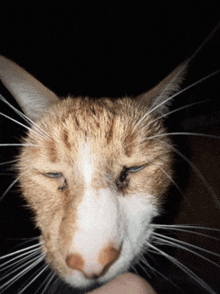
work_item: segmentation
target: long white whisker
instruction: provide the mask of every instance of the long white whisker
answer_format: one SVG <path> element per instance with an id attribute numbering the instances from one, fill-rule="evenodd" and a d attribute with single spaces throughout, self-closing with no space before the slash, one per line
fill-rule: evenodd
<path id="1" fill-rule="evenodd" d="M 144 257 L 143 255 L 143 257 L 142 262 L 154 272 L 158 275 L 162 277 L 162 278 L 166 280 L 174 286 L 179 289 L 180 289 L 178 286 L 167 277 L 151 266 Z M 149 253 L 149 250 L 148 251 Z"/>
<path id="2" fill-rule="evenodd" d="M 0 166 L 4 165 L 11 164 L 18 162 L 18 160 L 10 160 L 12 161 L 8 161 L 6 162 L 0 163 Z"/>
<path id="3" fill-rule="evenodd" d="M 32 147 L 42 147 L 41 145 L 31 144 L 17 143 L 7 143 L 3 144 L 0 144 L 0 147 L 19 147 L 23 146 Z"/>
<path id="4" fill-rule="evenodd" d="M 155 246 L 151 244 L 148 242 L 146 242 L 147 245 L 152 248 L 157 252 L 164 256 L 173 263 L 190 277 L 194 280 L 210 293 L 212 294 L 216 294 L 216 292 L 214 291 L 200 278 L 192 271 L 183 264 L 177 260 L 175 258 L 164 252 Z"/>
<path id="5" fill-rule="evenodd" d="M 30 261 L 26 263 L 19 267 L 15 270 L 5 276 L 4 275 L 4 279 L 8 276 L 13 274 L 17 271 L 19 271 L 24 267 L 26 268 L 24 269 L 8 281 L 1 286 L 0 285 L 0 289 L 4 289 L 4 291 L 9 287 L 21 277 L 24 275 L 38 264 L 43 261 L 45 254 L 43 256 L 37 257 Z M 32 264 L 27 267 L 26 266 L 31 263 Z"/>
<path id="6" fill-rule="evenodd" d="M 1 259 L 5 259 L 9 257 L 14 255 L 19 254 L 22 252 L 30 250 L 37 247 L 39 247 L 45 242 L 40 242 L 40 243 L 33 245 L 30 246 L 16 251 L 0 257 L 0 261 Z"/>
<path id="7" fill-rule="evenodd" d="M 51 140 L 51 139 L 48 133 L 46 132 L 42 129 L 33 121 L 12 105 L 0 94 L 0 100 L 6 104 L 16 113 L 25 121 L 29 124 L 36 127 L 38 129 L 39 133 L 39 134 L 44 135 L 42 134 L 46 135 L 47 139 Z"/>
<path id="8" fill-rule="evenodd" d="M 51 139 L 47 132 L 46 132 L 42 129 L 33 121 L 17 109 L 13 106 L 0 94 L 0 100 L 4 102 L 6 104 L 14 111 L 29 124 L 34 125 L 39 131 L 42 135 L 45 134 L 49 140 L 50 139 Z"/>
<path id="9" fill-rule="evenodd" d="M 30 237 L 26 238 L 13 238 L 13 240 L 26 240 L 26 242 L 30 242 L 34 240 L 38 240 L 40 238 L 38 237 L 33 237 L 29 238 Z M 15 247 L 19 246 L 21 245 L 18 245 Z"/>
<path id="10" fill-rule="evenodd" d="M 39 136 L 43 137 L 43 138 L 47 139 L 47 137 L 38 132 L 37 132 L 31 128 L 14 119 L 0 112 L 0 115 L 10 120 L 23 127 L 31 132 L 35 133 L 36 134 Z"/>
<path id="11" fill-rule="evenodd" d="M 5 271 L 6 269 L 15 265 L 18 263 L 22 262 L 27 259 L 28 259 L 33 256 L 39 254 L 41 252 L 40 249 L 41 248 L 36 248 L 38 249 L 33 249 L 27 252 L 22 253 L 22 254 L 11 259 L 2 264 L 1 263 L 0 269 L 1 267 L 1 271 Z M 12 265 L 10 264 L 13 263 Z"/>
<path id="12" fill-rule="evenodd" d="M 133 269 L 135 273 L 138 274 L 138 272 L 135 267 L 135 265 L 132 265 L 131 267 L 132 271 Z"/>
<path id="13" fill-rule="evenodd" d="M 57 276 L 56 275 L 55 280 L 53 283 L 53 293 L 57 293 L 57 290 L 61 282 L 61 279 Z"/>
<path id="14" fill-rule="evenodd" d="M 32 121 L 20 111 L 17 109 L 12 105 L 0 94 L 0 100 L 6 104 L 7 105 L 25 121 L 29 124 L 32 124 Z"/>
<path id="15" fill-rule="evenodd" d="M 201 83 L 206 80 L 219 73 L 220 71 L 220 69 L 219 69 L 214 72 L 202 78 L 190 85 L 184 88 L 178 92 L 174 94 L 170 97 L 169 98 L 162 102 L 151 110 L 150 112 L 151 112 L 157 109 L 158 108 L 162 105 L 166 103 L 170 100 L 171 100 L 177 96 L 178 96 L 188 90 L 200 83 Z"/>
<path id="16" fill-rule="evenodd" d="M 178 96 L 186 91 L 200 83 L 217 74 L 220 72 L 220 69 L 218 69 L 218 70 L 200 79 L 192 84 L 188 86 L 171 96 L 166 99 L 148 111 L 137 123 L 134 127 L 133 131 L 131 132 L 134 132 L 137 128 L 148 115 L 154 111 L 159 108 L 163 105 L 177 96 Z"/>
<path id="17" fill-rule="evenodd" d="M 23 246 L 24 244 L 32 242 L 37 240 L 37 242 L 38 240 L 37 245 L 41 246 L 40 244 L 44 243 L 43 242 L 39 243 L 39 235 L 38 237 L 24 238 L 12 238 L 12 240 L 16 240 L 23 241 L 22 243 L 21 243 L 17 245 L 12 249 L 14 253 L 15 252 L 17 251 L 14 251 L 15 249 L 19 247 L 20 249 L 22 245 Z M 30 246 L 26 247 L 29 248 L 29 247 Z M 26 240 L 24 241 L 22 240 Z"/>
<path id="18" fill-rule="evenodd" d="M 161 137 L 168 136 L 183 135 L 188 136 L 192 136 L 205 137 L 215 139 L 220 139 L 220 136 L 211 135 L 207 134 L 200 133 L 186 132 L 170 132 L 172 133 L 167 133 L 154 135 L 150 137 L 143 139 L 142 142 L 156 138 Z"/>
<path id="19" fill-rule="evenodd" d="M 191 61 L 203 47 L 210 39 L 219 27 L 220 26 L 220 22 L 213 30 L 205 40 L 197 49 L 191 56 L 191 57 L 187 59 L 187 65 L 188 65 L 190 61 L 191 63 Z M 169 86 L 169 84 L 171 83 L 172 85 L 172 81 L 175 80 L 176 77 L 178 77 L 178 72 L 172 80 L 165 88 L 156 100 L 156 103 L 160 98 Z M 198 81 L 197 80 L 196 84 L 193 84 L 189 86 L 191 89 L 191 86 L 195 85 L 205 80 L 203 79 Z M 175 94 L 170 97 L 173 98 L 177 95 L 176 94 L 179 95 L 183 92 L 181 91 L 179 91 L 179 92 Z M 220 68 L 218 71 L 213 74 L 220 72 Z M 183 88 L 184 92 L 188 87 L 184 89 Z M 208 76 L 208 77 L 212 76 L 212 74 Z"/>
<path id="20" fill-rule="evenodd" d="M 208 258 L 205 257 L 198 253 L 183 246 L 179 245 L 180 244 L 193 248 L 209 254 L 211 255 L 218 256 L 216 257 L 220 258 L 220 255 L 216 253 L 203 248 L 180 240 L 178 240 L 168 236 L 165 236 L 155 232 L 152 232 L 153 236 L 158 236 L 154 238 L 160 237 L 159 238 L 159 240 L 164 241 L 170 242 L 170 244 L 177 246 L 180 248 L 183 248 L 181 249 L 186 250 L 193 254 L 198 256 L 203 259 L 211 263 L 220 268 L 220 265 L 214 262 Z M 179 244 L 177 244 L 178 242 Z"/>
<path id="21" fill-rule="evenodd" d="M 189 104 L 183 106 L 175 109 L 164 114 L 149 122 L 145 127 L 146 128 L 148 127 L 155 122 L 159 120 L 164 118 L 165 117 L 169 116 L 174 113 L 185 109 L 196 105 L 204 103 L 210 101 L 210 99 L 207 99 L 207 100 L 196 102 Z"/>
<path id="22" fill-rule="evenodd" d="M 20 176 L 16 178 L 9 186 L 5 191 L 0 198 L 0 201 L 2 201 L 5 196 L 16 183 L 20 180 L 21 176 Z"/>
<path id="23" fill-rule="evenodd" d="M 204 177 L 195 165 L 186 157 L 179 151 L 176 148 L 165 142 L 162 142 L 165 144 L 176 153 L 184 160 L 187 162 L 187 163 L 197 175 L 202 181 L 205 186 L 211 194 L 216 205 L 220 208 L 220 202 L 217 197 L 217 196 Z"/>
<path id="24" fill-rule="evenodd" d="M 220 232 L 220 229 L 207 227 L 203 227 L 198 225 L 190 225 L 186 224 L 188 225 L 182 224 L 183 225 L 175 224 L 168 225 L 160 224 L 150 224 L 153 226 L 161 228 L 169 226 L 169 228 L 170 230 L 170 226 L 172 228 L 183 228 L 194 229 L 209 230 Z"/>
<path id="25" fill-rule="evenodd" d="M 38 272 L 40 273 L 36 274 L 36 273 L 33 275 L 31 275 L 35 277 L 21 290 L 18 290 L 18 294 L 22 294 L 36 279 L 50 266 L 47 265 L 43 265 L 41 268 L 43 267 L 43 269 Z"/>
<path id="26" fill-rule="evenodd" d="M 24 257 L 19 260 L 18 260 L 12 264 L 9 265 L 4 268 L 3 267 L 4 274 L 1 279 L 3 280 L 9 276 L 11 276 L 12 271 L 13 272 L 17 272 L 18 266 L 21 266 L 18 268 L 22 268 L 24 263 L 24 262 L 28 262 L 29 260 L 29 263 L 33 261 L 33 258 L 38 257 L 41 253 L 40 249 L 38 252 L 35 252 Z"/>
<path id="27" fill-rule="evenodd" d="M 12 271 L 11 271 L 3 276 L 3 277 L 0 278 L 0 280 L 3 280 L 7 277 L 18 271 L 27 265 L 40 258 L 38 256 L 34 258 L 33 259 L 28 261 L 25 263 L 24 263 L 18 267 L 16 267 L 16 269 Z M 1 290 L 1 286 L 0 288 Z"/>
<path id="28" fill-rule="evenodd" d="M 2 201 L 5 196 L 9 191 L 20 179 L 24 174 L 28 172 L 29 171 L 26 171 L 24 172 L 14 180 L 4 192 L 0 198 L 0 201 Z"/>
<path id="29" fill-rule="evenodd" d="M 189 59 L 189 63 L 192 59 L 196 58 L 195 57 L 198 53 L 205 45 L 212 37 L 215 33 L 220 27 L 220 21 L 216 26 L 211 32 L 208 36 L 196 50 L 191 56 Z"/>
<path id="30" fill-rule="evenodd" d="M 44 294 L 50 284 L 53 279 L 55 275 L 55 273 L 51 272 L 45 280 L 36 291 L 35 294 L 38 293 L 38 292 L 43 285 L 47 282 L 47 283 L 44 288 L 43 292 L 40 293 L 43 294 Z"/>
<path id="31" fill-rule="evenodd" d="M 148 262 L 146 261 L 144 262 L 143 260 L 139 262 L 138 263 L 139 266 L 147 276 L 151 278 L 151 276 L 149 272 L 147 270 L 141 263 L 141 262 L 145 263 L 143 264 L 148 267 L 152 270 L 152 269 Z"/>
<path id="32" fill-rule="evenodd" d="M 220 239 L 209 235 L 198 232 L 192 231 L 186 229 L 182 229 L 180 226 L 180 228 L 172 226 L 173 225 L 156 225 L 154 226 L 154 225 L 152 226 L 159 229 L 172 230 L 180 232 L 184 232 L 197 235 L 202 237 L 209 238 L 215 240 L 220 241 Z M 199 229 L 206 229 L 210 231 L 211 230 L 220 232 L 220 230 L 216 229 L 201 227 L 197 226 L 199 227 L 194 227 L 194 228 Z M 193 227 L 191 227 L 185 226 L 192 229 Z"/>
<path id="33" fill-rule="evenodd" d="M 166 176 L 173 184 L 181 194 L 183 196 L 185 196 L 183 192 L 180 188 L 172 178 L 169 174 L 167 174 L 165 170 L 161 167 L 158 165 L 158 167 Z"/>

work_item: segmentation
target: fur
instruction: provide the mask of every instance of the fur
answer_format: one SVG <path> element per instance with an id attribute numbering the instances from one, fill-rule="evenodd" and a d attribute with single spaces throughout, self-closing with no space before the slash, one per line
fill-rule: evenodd
<path id="1" fill-rule="evenodd" d="M 33 77 L 7 58 L 0 57 L 0 76 L 3 83 L 14 96 L 26 115 L 32 122 L 32 126 L 23 142 L 17 166 L 22 194 L 35 214 L 35 221 L 41 232 L 42 251 L 47 262 L 56 273 L 72 286 L 83 289 L 97 282 L 103 283 L 124 272 L 138 259 L 146 248 L 146 241 L 150 242 L 153 229 L 151 225 L 153 218 L 160 214 L 173 173 L 173 153 L 170 138 L 165 135 L 166 131 L 160 116 L 165 113 L 168 97 L 178 89 L 184 74 L 187 62 L 181 65 L 151 91 L 136 98 L 125 97 L 114 100 L 108 98 L 94 99 L 80 97 L 60 99 Z"/>

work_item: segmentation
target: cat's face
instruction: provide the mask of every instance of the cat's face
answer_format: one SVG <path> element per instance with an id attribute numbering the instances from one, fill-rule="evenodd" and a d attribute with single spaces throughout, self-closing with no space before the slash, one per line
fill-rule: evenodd
<path id="1" fill-rule="evenodd" d="M 24 142 L 19 159 L 18 168 L 22 193 L 35 214 L 36 224 L 41 230 L 42 251 L 48 264 L 69 284 L 77 287 L 84 288 L 96 282 L 105 282 L 128 269 L 133 262 L 137 261 L 150 240 L 153 229 L 151 225 L 152 219 L 160 213 L 172 175 L 172 151 L 170 140 L 166 135 L 161 116 L 167 96 L 178 88 L 178 79 L 182 74 L 186 65 L 180 66 L 156 87 L 148 93 L 138 98 L 123 98 L 112 101 L 106 98 L 94 100 L 87 98 L 68 98 L 62 101 L 17 65 L 2 57 L 1 62 L 1 77 L 3 82 L 14 95 L 28 117 L 35 121 L 32 125 Z"/>
<path id="2" fill-rule="evenodd" d="M 37 225 L 41 230 L 42 251 L 46 253 L 46 259 L 52 267 L 64 280 L 73 285 L 81 287 L 92 284 L 96 280 L 104 282 L 118 274 L 127 270 L 130 265 L 146 247 L 152 231 L 150 224 L 152 220 L 160 211 L 160 206 L 170 181 L 166 174 L 172 175 L 172 161 L 168 138 L 145 140 L 149 137 L 164 133 L 163 125 L 159 122 L 151 123 L 157 117 L 151 113 L 136 129 L 135 126 L 147 111 L 145 107 L 141 107 L 133 100 L 128 98 L 112 101 L 105 99 L 94 101 L 82 98 L 74 99 L 69 98 L 52 107 L 37 123 L 41 130 L 42 135 L 33 127 L 37 133 L 30 132 L 24 143 L 34 145 L 24 147 L 20 155 L 19 168 L 21 188 L 24 196 L 36 214 Z"/>

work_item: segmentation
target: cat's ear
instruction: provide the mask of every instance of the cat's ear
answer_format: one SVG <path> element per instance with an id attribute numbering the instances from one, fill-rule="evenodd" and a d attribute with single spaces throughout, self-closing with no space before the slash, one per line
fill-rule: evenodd
<path id="1" fill-rule="evenodd" d="M 48 108 L 59 101 L 59 98 L 55 94 L 36 79 L 22 68 L 10 60 L 0 55 L 0 78 L 2 82 L 8 90 L 13 96 L 24 112 L 30 119 L 34 121 L 41 117 L 43 112 Z"/>
<path id="2" fill-rule="evenodd" d="M 165 78 L 158 84 L 153 88 L 147 92 L 138 96 L 139 101 L 150 106 L 151 109 L 155 109 L 155 111 L 161 115 L 164 115 L 168 110 L 172 100 L 170 97 L 178 91 L 186 73 L 186 69 L 189 62 L 189 60 L 186 60 L 176 68 Z"/>

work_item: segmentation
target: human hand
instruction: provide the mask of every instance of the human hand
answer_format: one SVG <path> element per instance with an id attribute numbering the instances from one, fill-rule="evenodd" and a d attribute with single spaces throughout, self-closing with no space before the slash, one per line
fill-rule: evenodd
<path id="1" fill-rule="evenodd" d="M 93 291 L 88 293 L 89 294 L 156 294 L 155 290 L 152 288 L 150 284 L 141 277 L 137 275 L 131 273 L 127 273 L 117 277 L 103 286 Z"/>

